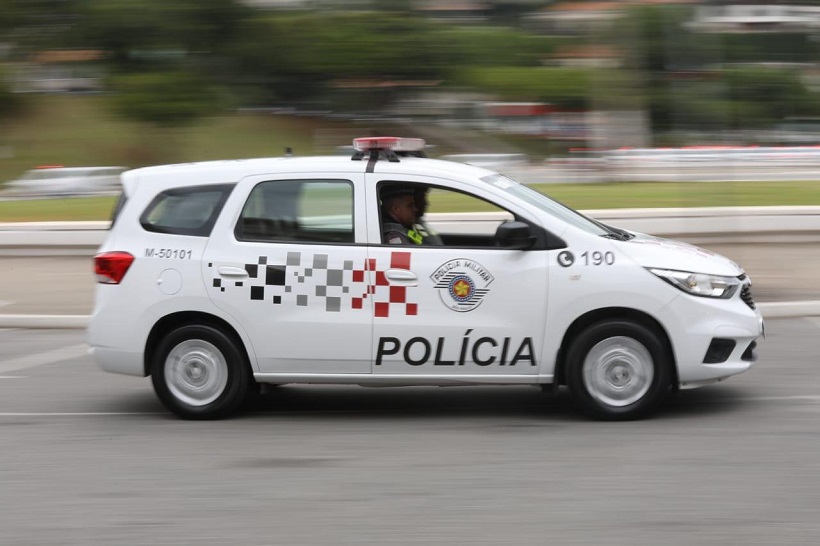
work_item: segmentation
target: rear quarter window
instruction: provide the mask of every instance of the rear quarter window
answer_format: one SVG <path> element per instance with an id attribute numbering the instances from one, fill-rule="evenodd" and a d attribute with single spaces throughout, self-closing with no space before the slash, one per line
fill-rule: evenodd
<path id="1" fill-rule="evenodd" d="M 140 223 L 145 230 L 159 233 L 205 237 L 209 236 L 226 200 L 235 184 L 212 185 L 176 188 L 163 191 L 155 197 L 140 217 Z"/>
<path id="2" fill-rule="evenodd" d="M 235 237 L 240 241 L 267 242 L 354 243 L 353 186 L 349 180 L 318 179 L 314 180 L 279 180 L 263 182 L 254 187 L 243 209 L 235 229 Z"/>

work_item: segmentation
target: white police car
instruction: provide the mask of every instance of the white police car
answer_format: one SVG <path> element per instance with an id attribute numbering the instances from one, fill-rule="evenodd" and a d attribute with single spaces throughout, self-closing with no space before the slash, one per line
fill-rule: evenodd
<path id="1" fill-rule="evenodd" d="M 671 389 L 697 387 L 747 370 L 754 364 L 756 339 L 763 333 L 763 320 L 752 299 L 749 279 L 733 261 L 693 246 L 618 229 L 590 219 L 509 178 L 478 167 L 424 158 L 419 139 L 371 138 L 355 140 L 356 153 L 351 157 L 294 157 L 209 162 L 142 168 L 123 174 L 123 192 L 111 230 L 94 261 L 99 284 L 88 338 L 95 358 L 106 371 L 151 377 L 159 398 L 172 411 L 185 418 L 218 418 L 230 414 L 259 383 L 328 383 L 369 385 L 566 384 L 582 409 L 600 419 L 630 419 L 648 414 Z M 441 244 L 392 245 L 382 241 L 380 191 L 392 185 L 428 190 L 429 221 L 437 229 Z"/>

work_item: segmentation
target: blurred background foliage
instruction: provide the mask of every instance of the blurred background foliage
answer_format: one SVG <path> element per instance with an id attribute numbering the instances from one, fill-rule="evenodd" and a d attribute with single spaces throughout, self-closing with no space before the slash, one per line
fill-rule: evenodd
<path id="1" fill-rule="evenodd" d="M 182 131 L 246 109 L 318 110 L 353 115 L 382 113 L 425 90 L 479 93 L 500 101 L 539 101 L 565 111 L 640 110 L 646 112 L 652 144 L 675 143 L 676 133 L 768 129 L 788 118 L 820 116 L 820 93 L 805 79 L 805 64 L 820 60 L 820 41 L 812 32 L 698 32 L 690 26 L 697 3 L 622 2 L 615 17 L 577 32 L 537 24 L 534 16 L 558 6 L 546 0 L 485 1 L 480 22 L 429 16 L 421 1 L 291 2 L 297 9 L 260 9 L 250 2 L 229 0 L 0 0 L 0 129 L 0 144 L 15 144 L 15 158 L 24 153 L 13 131 L 23 127 L 19 120 L 45 104 L 36 94 L 14 93 L 14 72 L 44 51 L 95 51 L 101 54 L 89 63 L 105 83 L 95 100 L 76 107 L 87 110 L 91 103 L 126 123 L 137 124 L 144 141 L 156 141 L 160 133 L 176 135 L 162 146 L 183 146 Z M 604 67 L 562 62 L 562 58 L 576 61 L 583 48 L 604 48 L 611 64 Z M 128 140 L 124 160 L 150 162 L 165 159 L 158 154 L 132 152 L 143 145 Z M 536 144 L 547 154 L 561 147 L 541 141 Z M 4 161 L 1 180 L 10 174 Z"/>

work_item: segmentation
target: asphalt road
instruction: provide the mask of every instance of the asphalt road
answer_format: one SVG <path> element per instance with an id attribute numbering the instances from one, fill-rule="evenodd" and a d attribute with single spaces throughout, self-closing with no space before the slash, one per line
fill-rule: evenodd
<path id="1" fill-rule="evenodd" d="M 91 314 L 96 283 L 91 256 L 54 256 L 50 257 L 0 257 L 0 314 L 31 314 L 86 315 Z M 744 267 L 754 282 L 753 291 L 756 302 L 770 302 L 820 300 L 816 271 L 820 270 L 820 254 L 817 250 L 817 243 L 775 243 L 757 244 L 748 242 L 743 244 L 722 244 L 702 245 L 708 249 L 731 258 Z"/>
<path id="2" fill-rule="evenodd" d="M 172 418 L 157 402 L 148 380 L 100 372 L 86 353 L 81 330 L 3 330 L 0 339 L 0 545 L 259 544 L 579 544 L 612 545 L 707 544 L 781 545 L 816 544 L 820 529 L 820 379 L 815 362 L 820 348 L 820 319 L 769 320 L 757 367 L 726 382 L 674 395 L 652 419 L 627 423 L 597 423 L 578 416 L 564 390 L 549 398 L 533 387 L 415 388 L 368 389 L 359 387 L 283 386 L 230 421 L 189 422 Z"/>

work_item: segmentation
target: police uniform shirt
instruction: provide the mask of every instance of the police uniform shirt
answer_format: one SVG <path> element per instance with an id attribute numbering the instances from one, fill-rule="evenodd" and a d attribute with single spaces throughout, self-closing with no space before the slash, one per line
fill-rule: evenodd
<path id="1" fill-rule="evenodd" d="M 417 245 L 422 244 L 422 236 L 413 230 L 409 230 L 400 224 L 391 222 L 389 222 L 384 225 L 383 238 L 386 243 L 398 245 Z"/>
<path id="2" fill-rule="evenodd" d="M 428 225 L 422 217 L 418 219 L 416 224 L 414 226 L 414 230 L 422 236 L 422 244 L 425 245 L 439 246 L 443 245 L 443 242 L 438 234 L 431 228 Z"/>

